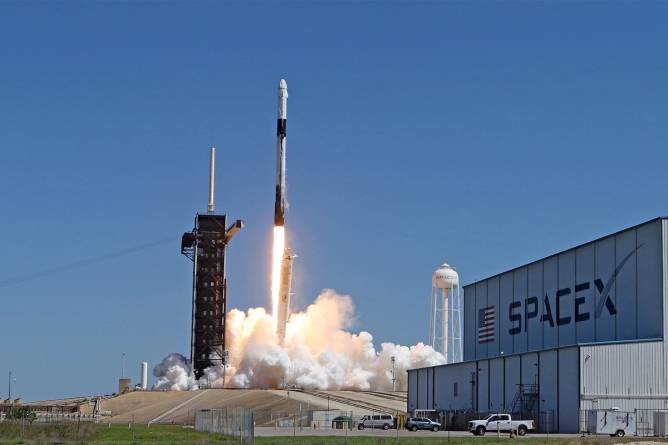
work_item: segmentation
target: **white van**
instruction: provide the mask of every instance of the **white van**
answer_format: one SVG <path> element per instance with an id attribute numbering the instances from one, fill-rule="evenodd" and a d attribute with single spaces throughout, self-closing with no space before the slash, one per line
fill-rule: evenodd
<path id="1" fill-rule="evenodd" d="M 393 416 L 388 414 L 380 414 L 378 415 L 366 415 L 359 421 L 358 425 L 358 429 L 362 430 L 365 428 L 381 428 L 385 430 L 395 427 L 395 420 Z"/>

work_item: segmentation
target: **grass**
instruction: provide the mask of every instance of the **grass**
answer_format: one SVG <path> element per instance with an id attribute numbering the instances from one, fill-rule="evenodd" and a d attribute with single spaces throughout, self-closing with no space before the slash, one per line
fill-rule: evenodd
<path id="1" fill-rule="evenodd" d="M 177 444 L 210 445 L 229 445 L 239 442 L 218 434 L 197 432 L 189 428 L 169 425 L 154 425 L 149 428 L 145 425 L 134 425 L 131 429 L 126 425 L 108 425 L 85 423 L 34 424 L 30 426 L 5 422 L 1 422 L 0 427 L 0 445 L 25 444 L 29 445 L 50 444 L 84 444 L 99 445 L 116 444 L 123 445 L 146 444 L 166 445 Z"/>
<path id="2" fill-rule="evenodd" d="M 0 424 L 0 445 L 37 445 L 46 444 L 81 445 L 225 445 L 241 444 L 239 439 L 224 437 L 218 434 L 197 432 L 190 428 L 168 425 L 134 425 L 132 429 L 125 425 L 114 425 L 82 423 L 78 425 L 76 423 L 23 426 L 19 423 L 4 422 Z M 442 437 L 402 437 L 398 438 L 384 437 L 298 436 L 296 437 L 259 437 L 255 439 L 255 445 L 494 445 L 499 444 L 510 445 L 514 442 L 518 445 L 609 445 L 624 442 L 639 441 L 643 438 L 629 438 L 619 439 L 604 437 L 578 437 L 560 438 L 530 437 L 519 439 L 488 437 L 453 437 L 449 439 Z M 647 439 L 657 441 L 656 437 Z"/>
<path id="3" fill-rule="evenodd" d="M 125 425 L 112 425 L 110 429 L 107 425 L 100 425 L 97 436 L 94 443 L 98 444 L 161 444 L 165 445 L 172 444 L 196 444 L 205 445 L 228 444 L 238 443 L 239 442 L 218 434 L 193 431 L 193 429 L 175 425 L 155 425 L 148 427 L 145 425 L 134 425 L 132 429 Z"/>
<path id="4" fill-rule="evenodd" d="M 89 423 L 81 423 L 71 422 L 46 425 L 40 424 L 31 424 L 27 422 L 15 421 L 4 421 L 0 423 L 0 443 L 52 443 L 60 441 L 64 439 L 77 439 L 81 441 L 94 439 L 97 433 L 97 426 Z"/>

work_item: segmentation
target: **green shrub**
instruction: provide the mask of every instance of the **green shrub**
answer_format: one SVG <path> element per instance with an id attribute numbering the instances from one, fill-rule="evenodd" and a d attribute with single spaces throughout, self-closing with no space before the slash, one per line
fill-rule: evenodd
<path id="1" fill-rule="evenodd" d="M 31 423 L 36 419 L 36 415 L 29 407 L 25 406 L 17 406 L 11 408 L 7 413 L 5 418 L 8 420 L 23 420 L 27 421 Z"/>

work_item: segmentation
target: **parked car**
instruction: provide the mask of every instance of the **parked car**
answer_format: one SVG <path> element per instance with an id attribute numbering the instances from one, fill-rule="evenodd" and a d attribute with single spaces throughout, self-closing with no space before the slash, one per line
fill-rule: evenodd
<path id="1" fill-rule="evenodd" d="M 395 421 L 393 416 L 386 414 L 382 414 L 380 415 L 369 415 L 365 416 L 359 421 L 358 425 L 358 429 L 362 430 L 366 428 L 381 428 L 386 430 L 395 427 Z"/>
<path id="2" fill-rule="evenodd" d="M 405 426 L 407 430 L 414 432 L 418 430 L 430 430 L 436 432 L 442 428 L 441 424 L 430 419 L 426 418 L 416 417 L 418 418 L 410 418 L 406 421 Z"/>
<path id="3" fill-rule="evenodd" d="M 504 414 L 493 414 L 484 419 L 471 421 L 469 423 L 468 430 L 475 435 L 483 436 L 486 431 L 517 431 L 518 435 L 523 436 L 529 431 L 535 430 L 534 420 L 513 420 L 510 414 Z"/>
<path id="4" fill-rule="evenodd" d="M 353 421 L 352 417 L 346 416 L 336 416 L 332 421 L 332 429 L 352 429 Z"/>

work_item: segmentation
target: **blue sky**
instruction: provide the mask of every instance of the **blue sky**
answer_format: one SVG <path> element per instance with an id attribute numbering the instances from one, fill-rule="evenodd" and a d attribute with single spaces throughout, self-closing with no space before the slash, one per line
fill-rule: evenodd
<path id="1" fill-rule="evenodd" d="M 0 338 L 0 376 L 15 371 L 18 395 L 31 400 L 114 391 L 124 351 L 131 377 L 137 377 L 142 359 L 153 365 L 169 352 L 189 352 L 191 264 L 179 254 L 179 234 L 192 228 L 194 213 L 206 208 L 208 145 L 219 147 L 217 207 L 248 224 L 228 249 L 229 307 L 247 308 L 267 304 L 273 203 L 276 84 L 284 76 L 289 84 L 288 135 L 289 238 L 298 256 L 294 285 L 296 304 L 303 308 L 325 287 L 353 295 L 357 309 L 356 330 L 369 330 L 377 340 L 411 344 L 425 339 L 431 271 L 444 260 L 456 266 L 466 283 L 668 212 L 665 198 L 668 128 L 665 123 L 668 98 L 668 4 L 657 2 L 343 2 L 246 3 L 4 2 L 0 6 L 0 184 L 0 291 L 3 334 Z M 156 241 L 152 247 L 102 261 L 102 257 Z M 40 276 L 38 272 L 61 267 L 56 273 Z"/>

